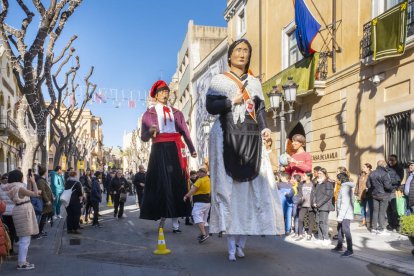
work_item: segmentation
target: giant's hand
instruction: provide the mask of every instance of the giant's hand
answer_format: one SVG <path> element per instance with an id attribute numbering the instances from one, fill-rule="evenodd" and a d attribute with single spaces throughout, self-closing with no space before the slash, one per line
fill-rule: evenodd
<path id="1" fill-rule="evenodd" d="M 150 127 L 149 130 L 150 135 L 155 138 L 157 134 L 157 127 L 154 125 Z"/>
<path id="2" fill-rule="evenodd" d="M 270 140 L 271 138 L 271 133 L 270 129 L 266 128 L 263 131 L 262 129 L 261 135 L 263 140 L 266 141 Z"/>
<path id="3" fill-rule="evenodd" d="M 239 94 L 232 99 L 232 105 L 237 105 L 243 103 L 243 94 L 239 93 L 241 94 Z"/>

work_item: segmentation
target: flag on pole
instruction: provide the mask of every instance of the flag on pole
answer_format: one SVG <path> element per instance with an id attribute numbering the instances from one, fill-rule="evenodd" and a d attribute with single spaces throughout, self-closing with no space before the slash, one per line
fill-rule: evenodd
<path id="1" fill-rule="evenodd" d="M 304 0 L 295 0 L 295 19 L 296 27 L 295 34 L 297 42 L 298 47 L 301 53 L 304 57 L 308 57 L 316 51 L 310 47 L 319 30 L 321 26 L 316 20 L 309 10 Z"/>

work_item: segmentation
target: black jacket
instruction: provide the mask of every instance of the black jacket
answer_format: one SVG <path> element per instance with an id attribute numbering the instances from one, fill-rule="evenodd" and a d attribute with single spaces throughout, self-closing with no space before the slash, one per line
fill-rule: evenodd
<path id="1" fill-rule="evenodd" d="M 111 194 L 119 194 L 122 192 L 124 193 L 128 191 L 129 185 L 125 178 L 121 177 L 122 178 L 119 178 L 115 176 L 111 181 L 109 189 Z"/>
<path id="2" fill-rule="evenodd" d="M 317 185 L 312 191 L 311 197 L 311 201 L 312 205 L 316 203 L 318 211 L 334 211 L 335 209 L 333 202 L 334 190 L 333 183 L 328 180 L 326 180 L 322 183 Z"/>
<path id="3" fill-rule="evenodd" d="M 100 186 L 99 180 L 95 177 L 93 177 L 92 180 L 91 194 L 90 196 L 91 202 L 101 202 L 102 192 Z"/>
<path id="4" fill-rule="evenodd" d="M 389 174 L 391 182 L 392 187 L 392 191 L 390 192 L 394 192 L 400 187 L 401 183 L 401 182 L 404 176 L 404 172 L 402 167 L 396 166 L 392 167 L 388 167 L 387 170 Z"/>
<path id="5" fill-rule="evenodd" d="M 143 191 L 144 187 L 141 186 L 140 183 L 144 183 L 145 184 L 146 173 L 144 172 L 137 172 L 134 177 L 133 182 L 134 187 L 135 185 L 136 191 Z"/>
<path id="6" fill-rule="evenodd" d="M 389 193 L 391 192 L 393 188 L 391 182 L 391 178 L 389 173 L 387 169 L 383 167 L 377 167 L 377 169 L 372 172 L 369 176 L 367 182 L 367 187 L 371 193 L 373 198 L 379 200 L 384 200 L 388 198 L 389 197 Z"/>

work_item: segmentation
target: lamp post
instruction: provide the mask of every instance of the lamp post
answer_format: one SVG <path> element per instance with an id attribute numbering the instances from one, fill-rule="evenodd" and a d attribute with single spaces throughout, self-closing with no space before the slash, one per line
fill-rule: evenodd
<path id="1" fill-rule="evenodd" d="M 273 116 L 274 124 L 275 128 L 277 124 L 277 117 L 281 118 L 280 119 L 280 152 L 281 154 L 285 153 L 285 145 L 286 141 L 285 136 L 285 124 L 286 120 L 285 115 L 289 113 L 289 119 L 292 120 L 292 115 L 294 111 L 293 106 L 296 99 L 297 90 L 298 86 L 292 79 L 292 77 L 288 77 L 288 80 L 286 84 L 282 86 L 284 91 L 284 95 L 280 92 L 277 86 L 273 86 L 272 92 L 268 94 L 272 111 L 273 111 Z M 285 111 L 285 102 L 287 102 L 289 106 L 289 110 Z M 279 115 L 278 110 L 280 106 Z"/>

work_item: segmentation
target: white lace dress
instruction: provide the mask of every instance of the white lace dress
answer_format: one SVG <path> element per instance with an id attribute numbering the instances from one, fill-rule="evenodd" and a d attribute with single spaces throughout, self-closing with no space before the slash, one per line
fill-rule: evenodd
<path id="1" fill-rule="evenodd" d="M 209 232 L 214 233 L 225 232 L 226 234 L 237 235 L 271 235 L 284 234 L 284 224 L 283 213 L 269 157 L 264 146 L 262 146 L 261 161 L 259 175 L 251 181 L 241 182 L 236 181 L 226 173 L 223 157 L 223 130 L 219 119 L 217 119 L 213 125 L 210 133 L 209 146 L 209 161 L 211 184 L 211 207 L 210 224 Z M 209 89 L 206 95 L 225 96 L 230 100 L 240 91 L 236 84 L 226 76 L 220 74 L 213 78 Z M 256 78 L 249 75 L 247 88 L 251 97 L 257 96 L 261 99 L 263 99 L 261 84 Z M 244 105 L 232 106 L 233 119 L 235 124 L 238 122 L 244 122 L 246 110 Z"/>

